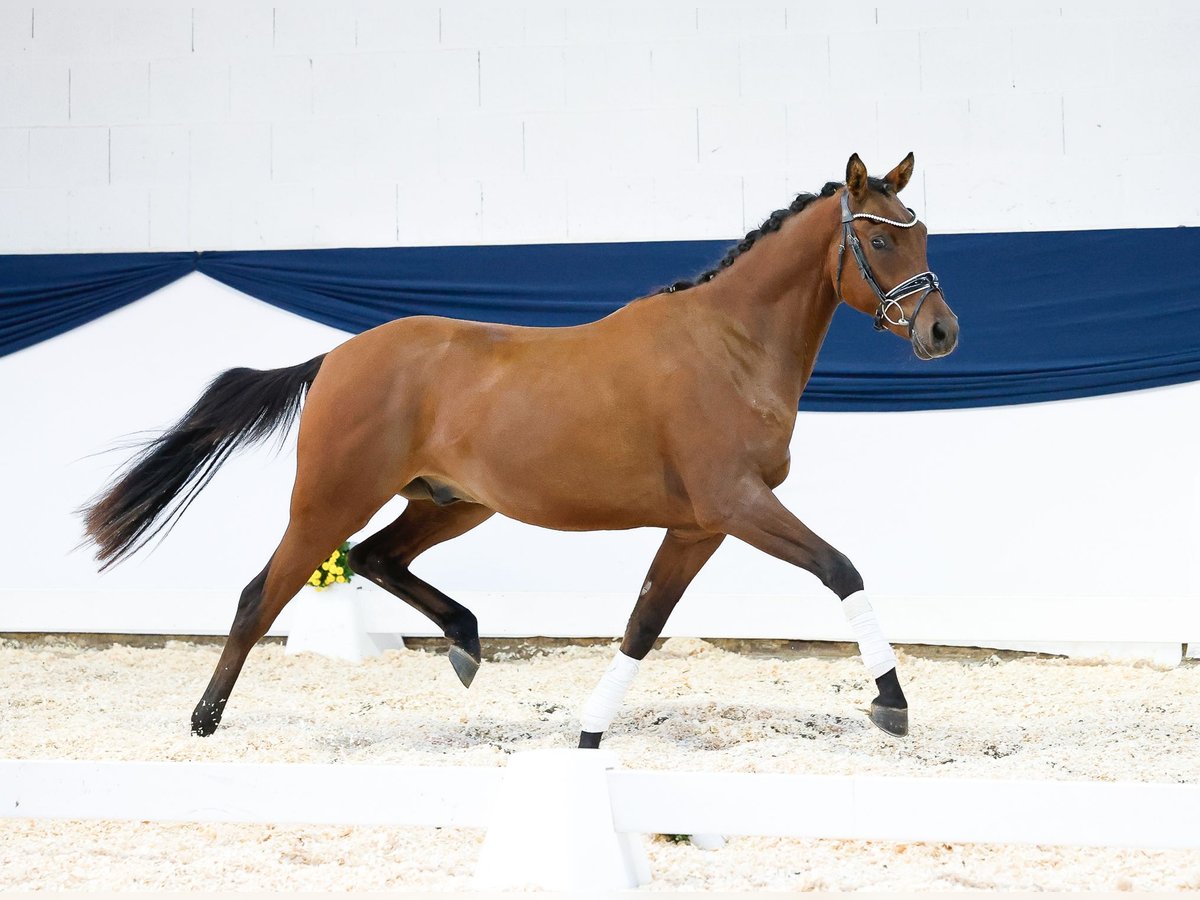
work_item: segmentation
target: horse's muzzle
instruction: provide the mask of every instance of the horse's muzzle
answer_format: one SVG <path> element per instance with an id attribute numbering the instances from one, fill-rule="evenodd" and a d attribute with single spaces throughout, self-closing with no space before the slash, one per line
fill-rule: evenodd
<path id="1" fill-rule="evenodd" d="M 929 321 L 926 327 L 920 327 L 927 323 L 920 323 L 913 331 L 911 336 L 914 352 L 920 359 L 929 360 L 946 356 L 957 347 L 959 336 L 959 326 L 957 318 L 951 314 L 946 316 L 940 316 Z"/>

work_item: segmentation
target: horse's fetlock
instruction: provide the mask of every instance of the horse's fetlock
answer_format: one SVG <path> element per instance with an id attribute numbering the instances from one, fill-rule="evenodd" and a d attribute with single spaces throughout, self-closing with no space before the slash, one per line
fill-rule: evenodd
<path id="1" fill-rule="evenodd" d="M 830 558 L 823 566 L 823 580 L 827 587 L 842 599 L 864 588 L 864 583 L 860 574 L 848 557 L 838 551 L 834 550 Z"/>

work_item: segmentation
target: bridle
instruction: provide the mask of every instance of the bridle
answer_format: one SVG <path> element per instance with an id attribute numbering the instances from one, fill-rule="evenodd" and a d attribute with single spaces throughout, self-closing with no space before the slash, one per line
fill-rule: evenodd
<path id="1" fill-rule="evenodd" d="M 865 219 L 907 229 L 912 227 L 919 221 L 914 211 L 907 209 L 913 218 L 907 222 L 901 222 L 864 212 L 852 213 L 849 206 L 849 190 L 841 194 L 842 226 L 842 237 L 838 253 L 837 280 L 837 298 L 842 301 L 841 282 L 845 247 L 849 245 L 862 276 L 880 301 L 873 319 L 875 330 L 884 330 L 885 323 L 897 326 L 907 326 L 910 339 L 913 335 L 914 323 L 925 300 L 934 291 L 940 291 L 939 279 L 932 271 L 925 271 L 913 276 L 885 293 L 880 287 L 871 270 L 860 241 L 852 225 L 854 219 Z M 911 318 L 905 318 L 900 301 L 912 294 L 920 292 L 920 296 L 915 304 Z M 892 318 L 893 309 L 897 318 Z"/>

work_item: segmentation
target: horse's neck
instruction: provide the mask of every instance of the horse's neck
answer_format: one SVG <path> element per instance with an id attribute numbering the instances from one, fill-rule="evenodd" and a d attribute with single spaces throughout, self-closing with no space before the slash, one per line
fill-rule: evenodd
<path id="1" fill-rule="evenodd" d="M 838 227 L 837 203 L 829 198 L 823 198 L 789 219 L 779 231 L 765 236 L 710 284 L 726 314 L 733 316 L 749 338 L 763 347 L 798 400 L 808 380 L 838 304 L 827 268 L 829 248 Z"/>

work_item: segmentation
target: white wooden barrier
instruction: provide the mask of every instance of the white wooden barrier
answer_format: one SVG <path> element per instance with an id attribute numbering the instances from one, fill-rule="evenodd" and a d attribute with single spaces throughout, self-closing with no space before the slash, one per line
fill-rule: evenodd
<path id="1" fill-rule="evenodd" d="M 892 643 L 967 646 L 1059 654 L 1068 656 L 1146 659 L 1165 666 L 1179 663 L 1185 643 L 1200 654 L 1200 606 L 1192 595 L 1140 600 L 1137 616 L 1130 617 L 1128 601 L 1118 597 L 1066 601 L 1061 598 L 1012 596 L 947 604 L 944 598 L 877 594 L 871 598 Z M 0 632 L 195 635 L 226 635 L 236 610 L 237 592 L 204 590 L 20 591 L 0 591 Z M 687 595 L 663 630 L 665 636 L 848 641 L 853 638 L 837 603 L 831 598 L 712 594 L 701 592 Z M 455 596 L 478 614 L 484 637 L 594 637 L 621 635 L 634 600 L 625 594 L 466 591 Z M 426 618 L 375 586 L 357 578 L 366 632 L 419 637 L 441 634 Z M 287 635 L 300 604 L 288 605 L 268 634 Z M 977 614 L 981 601 L 990 611 L 985 618 Z"/>
<path id="2" fill-rule="evenodd" d="M 624 833 L 702 833 L 899 841 L 989 842 L 1161 848 L 1200 848 L 1195 810 L 1200 808 L 1200 785 L 892 777 L 613 770 L 607 773 L 614 829 Z M 333 764 L 276 764 L 46 760 L 0 760 L 0 817 L 132 820 L 487 827 L 491 804 L 506 768 Z M 593 755 L 591 751 L 554 750 L 525 754 Z"/>

